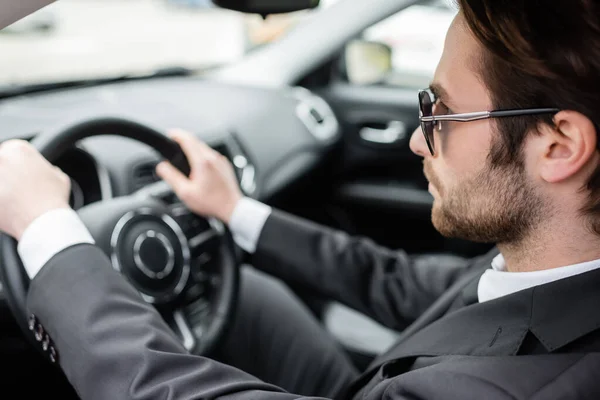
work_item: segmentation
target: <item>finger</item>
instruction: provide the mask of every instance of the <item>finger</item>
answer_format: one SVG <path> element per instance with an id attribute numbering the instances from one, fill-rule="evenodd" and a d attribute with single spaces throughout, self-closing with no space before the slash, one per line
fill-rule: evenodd
<path id="1" fill-rule="evenodd" d="M 51 168 L 55 173 L 58 178 L 62 183 L 63 185 L 68 186 L 68 189 L 71 190 L 72 182 L 72 180 L 70 176 L 66 174 L 63 170 L 58 167 L 51 164 Z"/>
<path id="2" fill-rule="evenodd" d="M 50 164 L 55 170 L 61 176 L 69 177 L 70 178 L 60 167 Z"/>
<path id="3" fill-rule="evenodd" d="M 173 188 L 176 193 L 181 193 L 185 191 L 190 183 L 189 179 L 169 162 L 163 161 L 158 164 L 156 168 L 156 172 L 158 176 Z"/>
<path id="4" fill-rule="evenodd" d="M 63 176 L 67 176 L 62 169 L 57 166 L 55 166 L 51 164 L 51 168 L 56 172 L 58 176 L 63 177 Z"/>
<path id="5" fill-rule="evenodd" d="M 199 163 L 203 158 L 203 154 L 202 149 L 198 146 L 199 141 L 189 132 L 178 129 L 170 130 L 168 136 L 177 143 L 178 143 L 185 155 L 191 165 Z"/>
<path id="6" fill-rule="evenodd" d="M 198 161 L 202 159 L 215 159 L 218 153 L 204 142 L 200 140 L 190 132 L 180 129 L 174 129 L 169 132 L 169 136 L 181 146 L 189 160 Z"/>

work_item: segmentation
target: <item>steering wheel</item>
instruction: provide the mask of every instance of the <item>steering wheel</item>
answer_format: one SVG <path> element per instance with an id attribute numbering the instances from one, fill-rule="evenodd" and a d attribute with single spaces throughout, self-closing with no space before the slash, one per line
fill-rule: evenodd
<path id="1" fill-rule="evenodd" d="M 238 289 L 239 272 L 234 243 L 230 233 L 220 221 L 195 215 L 182 205 L 167 184 L 161 181 L 146 187 L 131 195 L 97 202 L 79 209 L 78 214 L 90 232 L 96 243 L 109 257 L 112 264 L 139 292 L 146 301 L 154 305 L 188 350 L 192 353 L 202 355 L 210 353 L 218 344 L 232 317 Z M 149 127 L 130 120 L 109 117 L 82 121 L 65 125 L 42 133 L 30 142 L 51 162 L 81 139 L 93 136 L 111 134 L 135 139 L 151 147 L 188 176 L 190 168 L 186 158 L 178 144 L 163 134 Z M 26 300 L 30 282 L 17 251 L 17 242 L 7 234 L 0 238 L 1 259 L 0 274 L 9 306 L 22 330 L 28 332 Z M 40 348 L 31 335 L 25 334 Z"/>

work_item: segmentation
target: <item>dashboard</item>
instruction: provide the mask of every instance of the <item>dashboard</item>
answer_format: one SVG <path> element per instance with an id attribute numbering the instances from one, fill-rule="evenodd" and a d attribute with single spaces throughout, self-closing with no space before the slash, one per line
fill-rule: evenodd
<path id="1" fill-rule="evenodd" d="M 188 130 L 230 159 L 234 167 L 243 192 L 253 198 L 264 199 L 276 193 L 317 165 L 323 156 L 338 140 L 341 134 L 339 125 L 333 111 L 323 99 L 303 88 L 293 87 L 282 89 L 263 88 L 214 82 L 195 77 L 170 77 L 32 94 L 0 101 L 0 141 L 15 138 L 30 139 L 55 126 L 97 117 L 115 117 L 131 119 L 163 132 L 175 127 Z M 53 162 L 72 178 L 71 205 L 77 209 L 102 199 L 130 194 L 159 179 L 153 170 L 160 159 L 159 154 L 146 145 L 128 138 L 117 136 L 118 132 L 107 132 L 103 135 L 85 139 Z"/>

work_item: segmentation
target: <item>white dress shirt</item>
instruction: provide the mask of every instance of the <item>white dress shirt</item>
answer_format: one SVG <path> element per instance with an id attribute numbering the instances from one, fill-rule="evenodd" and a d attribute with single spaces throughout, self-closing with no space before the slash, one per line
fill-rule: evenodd
<path id="1" fill-rule="evenodd" d="M 18 246 L 18 251 L 28 275 L 33 278 L 51 257 L 70 246 L 79 243 L 94 243 L 92 236 L 73 210 L 61 209 L 50 211 L 37 218 L 24 232 Z M 600 260 L 596 260 L 548 270 L 529 272 L 506 272 L 503 255 L 499 255 L 492 261 L 492 269 L 486 270 L 480 279 L 478 287 L 478 297 L 480 302 L 488 301 L 526 289 L 600 268 Z M 243 249 L 250 253 L 254 253 L 262 229 L 272 210 L 269 206 L 250 198 L 243 198 L 235 208 L 229 223 L 229 228 L 236 243 Z"/>
<path id="2" fill-rule="evenodd" d="M 20 258 L 22 259 L 23 265 L 30 278 L 33 278 L 50 259 L 64 249 L 75 244 L 84 243 L 89 243 L 94 244 L 95 242 L 88 230 L 74 210 L 65 208 L 49 211 L 35 219 L 26 229 L 22 235 L 17 248 Z"/>
<path id="3" fill-rule="evenodd" d="M 600 260 L 595 260 L 552 269 L 528 272 L 510 272 L 506 271 L 505 259 L 500 253 L 492 262 L 492 269 L 486 270 L 480 279 L 478 287 L 478 296 L 479 302 L 484 302 L 536 286 L 548 283 L 573 276 L 600 268 Z"/>
<path id="4" fill-rule="evenodd" d="M 254 253 L 260 234 L 265 223 L 272 210 L 269 206 L 250 198 L 244 197 L 240 201 L 236 206 L 229 222 L 229 228 L 237 245 L 249 253 Z"/>

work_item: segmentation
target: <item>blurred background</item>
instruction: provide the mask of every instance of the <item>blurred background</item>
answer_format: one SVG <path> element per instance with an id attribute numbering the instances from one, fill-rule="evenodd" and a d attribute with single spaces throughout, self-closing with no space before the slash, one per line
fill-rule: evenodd
<path id="1" fill-rule="evenodd" d="M 0 31 L 0 51 L 3 56 L 0 65 L 0 85 L 25 84 L 148 73 L 160 68 L 183 67 L 200 71 L 212 67 L 234 62 L 252 50 L 282 37 L 302 21 L 343 0 L 322 0 L 316 9 L 285 14 L 270 15 L 266 18 L 218 8 L 208 0 L 60 0 Z M 373 26 L 364 32 L 364 39 L 375 40 L 386 44 L 393 50 L 392 73 L 386 78 L 387 82 L 412 87 L 426 86 L 440 57 L 447 28 L 456 11 L 447 0 L 434 0 L 415 5 Z M 358 82 L 369 79 L 369 66 L 377 65 L 378 56 L 384 63 L 387 59 L 372 48 L 366 49 L 349 49 L 348 56 L 351 61 L 353 53 L 362 58 L 367 50 L 371 63 L 358 63 L 350 78 Z"/>

